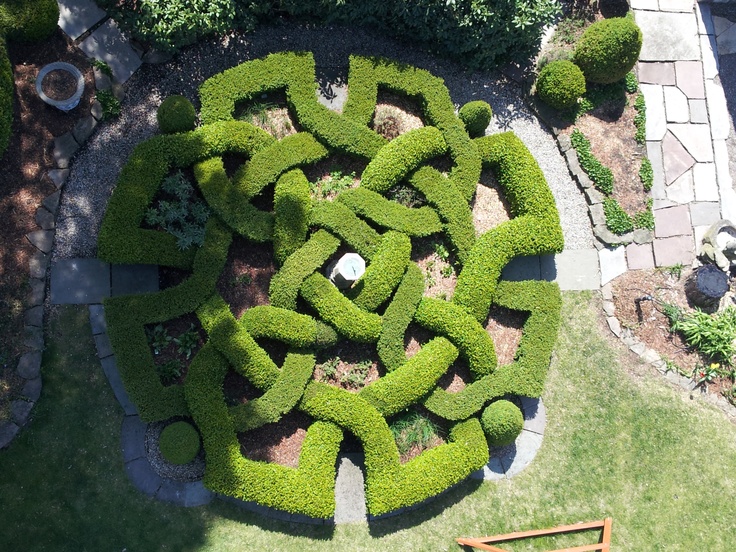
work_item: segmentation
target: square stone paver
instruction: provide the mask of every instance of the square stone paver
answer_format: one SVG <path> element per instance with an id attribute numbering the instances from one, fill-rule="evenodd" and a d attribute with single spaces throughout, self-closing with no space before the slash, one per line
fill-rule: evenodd
<path id="1" fill-rule="evenodd" d="M 115 296 L 156 292 L 159 290 L 159 281 L 158 266 L 137 264 L 138 265 L 111 265 L 111 295 Z"/>
<path id="2" fill-rule="evenodd" d="M 673 62 L 638 62 L 638 78 L 641 83 L 663 85 L 676 85 L 675 68 Z"/>
<path id="3" fill-rule="evenodd" d="M 665 238 L 673 236 L 692 236 L 692 226 L 690 220 L 689 210 L 687 205 L 678 206 L 662 209 L 654 210 L 655 226 L 655 236 L 658 238 Z"/>
<path id="4" fill-rule="evenodd" d="M 705 98 L 704 78 L 702 61 L 676 61 L 675 66 L 677 85 L 689 98 L 694 99 L 701 99 Z"/>
<path id="5" fill-rule="evenodd" d="M 704 124 L 708 123 L 708 113 L 706 101 L 702 99 L 690 99 L 688 101 L 690 113 L 690 122 L 698 124 Z"/>
<path id="6" fill-rule="evenodd" d="M 601 275 L 601 285 L 605 285 L 612 280 L 627 271 L 627 265 L 624 245 L 616 248 L 604 248 L 598 252 L 599 256 Z"/>
<path id="7" fill-rule="evenodd" d="M 554 256 L 555 270 L 556 274 L 555 279 L 562 290 L 592 290 L 600 288 L 601 282 L 598 253 L 595 249 L 586 249 L 582 250 L 566 250 Z"/>
<path id="8" fill-rule="evenodd" d="M 713 149 L 710 129 L 708 125 L 697 124 L 671 124 L 667 127 L 686 149 L 691 156 L 698 162 L 708 162 L 713 161 Z"/>
<path id="9" fill-rule="evenodd" d="M 683 12 L 688 13 L 693 11 L 694 4 L 695 0 L 660 0 L 660 8 L 662 11 L 677 12 Z"/>
<path id="10" fill-rule="evenodd" d="M 628 268 L 631 270 L 644 270 L 654 268 L 654 261 L 651 243 L 643 244 L 637 244 L 633 243 L 626 246 L 626 253 Z"/>
<path id="11" fill-rule="evenodd" d="M 103 299 L 110 296 L 110 268 L 108 264 L 97 259 L 87 258 L 77 258 L 73 259 L 61 259 L 52 267 L 50 279 L 50 296 L 52 304 L 86 304 L 101 303 Z"/>
<path id="12" fill-rule="evenodd" d="M 720 219 L 720 204 L 717 202 L 694 202 L 690 204 L 690 210 L 691 222 L 693 226 L 697 226 L 712 225 Z"/>
<path id="13" fill-rule="evenodd" d="M 700 53 L 697 22 L 694 13 L 670 13 L 647 11 L 634 11 L 635 19 L 643 34 L 643 44 L 639 59 L 646 61 L 700 60 Z"/>
<path id="14" fill-rule="evenodd" d="M 75 40 L 103 19 L 107 14 L 101 9 L 91 0 L 57 0 L 59 8 L 59 19 L 58 24 L 66 34 Z"/>
<path id="15" fill-rule="evenodd" d="M 669 185 L 687 171 L 695 164 L 695 160 L 675 136 L 671 133 L 667 132 L 662 141 L 663 160 L 665 176 L 665 185 Z"/>
<path id="16" fill-rule="evenodd" d="M 141 64 L 141 60 L 121 33 L 113 19 L 108 21 L 98 28 L 87 38 L 78 45 L 89 57 L 105 61 L 110 67 L 117 83 L 124 84 Z"/>
<path id="17" fill-rule="evenodd" d="M 680 263 L 684 265 L 690 265 L 694 258 L 694 241 L 692 236 L 677 236 L 673 237 L 655 239 L 653 247 L 654 251 L 655 261 L 657 267 L 670 266 Z"/>
<path id="18" fill-rule="evenodd" d="M 632 9 L 649 10 L 658 10 L 659 8 L 658 4 L 658 0 L 630 0 L 630 6 Z"/>

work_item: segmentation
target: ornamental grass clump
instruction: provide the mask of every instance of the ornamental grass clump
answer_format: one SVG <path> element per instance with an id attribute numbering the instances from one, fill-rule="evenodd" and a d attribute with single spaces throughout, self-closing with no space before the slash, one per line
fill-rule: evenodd
<path id="1" fill-rule="evenodd" d="M 555 109 L 566 110 L 574 107 L 580 97 L 586 93 L 585 77 L 579 67 L 570 61 L 558 60 L 547 64 L 540 72 L 536 85 L 537 94 L 542 101 Z"/>
<path id="2" fill-rule="evenodd" d="M 602 84 L 611 83 L 624 79 L 637 62 L 642 45 L 642 31 L 631 18 L 611 18 L 598 21 L 592 24 L 584 33 L 576 47 L 573 58 L 574 63 L 581 69 L 587 81 Z"/>

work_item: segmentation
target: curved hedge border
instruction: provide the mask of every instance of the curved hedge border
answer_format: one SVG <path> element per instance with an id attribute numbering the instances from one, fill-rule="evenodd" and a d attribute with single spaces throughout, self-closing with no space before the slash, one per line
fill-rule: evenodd
<path id="1" fill-rule="evenodd" d="M 112 262 L 153 263 L 192 269 L 192 276 L 180 285 L 157 294 L 109 299 L 106 304 L 111 337 L 126 387 L 146 421 L 190 413 L 202 434 L 207 460 L 205 484 L 216 492 L 315 517 L 330 517 L 334 511 L 335 461 L 344 429 L 359 438 L 366 454 L 366 494 L 369 512 L 374 516 L 417 503 L 462 480 L 488 461 L 488 446 L 479 420 L 485 406 L 501 395 L 539 396 L 559 322 L 559 290 L 546 282 L 496 283 L 502 268 L 513 256 L 554 252 L 562 249 L 562 235 L 554 202 L 540 169 L 522 143 L 510 133 L 471 140 L 441 80 L 424 71 L 379 58 L 351 57 L 350 92 L 343 116 L 328 110 L 315 99 L 313 58 L 309 54 L 281 53 L 233 68 L 206 81 L 201 88 L 203 127 L 185 133 L 156 137 L 138 146 L 123 171 L 100 232 L 99 255 Z M 193 166 L 199 188 L 214 212 L 208 223 L 204 245 L 192 252 L 176 252 L 170 235 L 139 227 L 162 179 L 174 168 Z M 279 268 L 268 289 L 271 306 L 252 307 L 238 321 L 215 289 L 234 232 L 254 241 L 272 241 Z M 190 364 L 183 386 L 164 387 L 158 379 L 143 327 L 195 311 L 209 339 Z M 311 380 L 316 349 L 335 345 L 340 338 L 374 344 L 387 374 L 355 394 Z M 248 460 L 241 454 L 237 435 L 276 421 L 295 408 L 317 419 L 309 428 L 297 469 Z M 443 232 L 456 252 L 461 272 L 452 303 L 423 297 L 424 275 L 411 258 L 412 238 Z M 449 441 L 402 465 L 386 419 L 420 402 L 451 425 Z M 312 201 L 302 166 L 313 164 L 334 152 L 368 160 L 362 186 L 339 194 L 334 201 Z M 420 100 L 428 125 L 389 142 L 369 128 L 380 87 Z M 277 89 L 285 92 L 289 109 L 304 131 L 278 141 L 252 124 L 231 120 L 237 106 Z M 476 239 L 469 205 L 483 164 L 493 170 L 516 217 Z M 492 302 L 531 313 L 514 363 L 497 368 L 493 342 L 482 326 Z M 341 292 L 320 273 L 343 244 L 363 255 L 369 266 L 352 289 Z M 221 387 L 229 368 L 242 375 L 263 394 L 236 407 L 227 407 Z M 468 362 L 473 378 L 461 392 L 449 393 L 436 386 L 460 353 Z M 429 206 L 410 210 L 382 195 L 399 182 L 413 186 L 426 196 Z M 412 321 L 439 334 L 407 360 L 403 340 Z M 256 340 L 276 339 L 288 350 L 280 368 Z M 455 165 L 447 176 L 423 163 L 445 152 Z M 221 158 L 228 152 L 248 159 L 230 179 Z M 273 188 L 273 208 L 256 208 L 250 200 L 266 197 Z"/>

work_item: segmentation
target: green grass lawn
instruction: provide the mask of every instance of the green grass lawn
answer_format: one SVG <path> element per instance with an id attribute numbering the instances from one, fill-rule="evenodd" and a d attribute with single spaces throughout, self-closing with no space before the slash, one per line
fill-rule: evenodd
<path id="1" fill-rule="evenodd" d="M 587 294 L 565 293 L 562 326 L 544 397 L 549 418 L 544 443 L 532 465 L 511 481 L 499 483 L 466 483 L 448 493 L 423 510 L 373 524 L 342 525 L 335 529 L 274 522 L 217 500 L 203 508 L 184 509 L 151 500 L 134 489 L 125 475 L 119 445 L 122 416 L 95 356 L 86 307 L 64 306 L 50 321 L 48 346 L 43 363 L 44 390 L 30 426 L 0 457 L 0 551 L 90 551 L 367 550 L 461 550 L 453 543 L 456 536 L 475 536 L 613 517 L 613 551 L 731 551 L 736 537 L 736 427 L 720 412 L 671 387 L 595 331 L 598 319 Z M 595 541 L 596 535 L 577 535 L 515 544 L 510 550 L 540 550 Z"/>

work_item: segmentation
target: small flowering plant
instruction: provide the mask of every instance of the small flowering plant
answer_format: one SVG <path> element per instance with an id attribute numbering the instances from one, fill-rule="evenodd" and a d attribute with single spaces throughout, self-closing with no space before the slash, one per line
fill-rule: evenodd
<path id="1" fill-rule="evenodd" d="M 693 372 L 693 379 L 697 385 L 704 385 L 705 383 L 712 382 L 717 377 L 721 375 L 721 367 L 720 363 L 715 362 L 708 365 L 697 365 Z"/>

